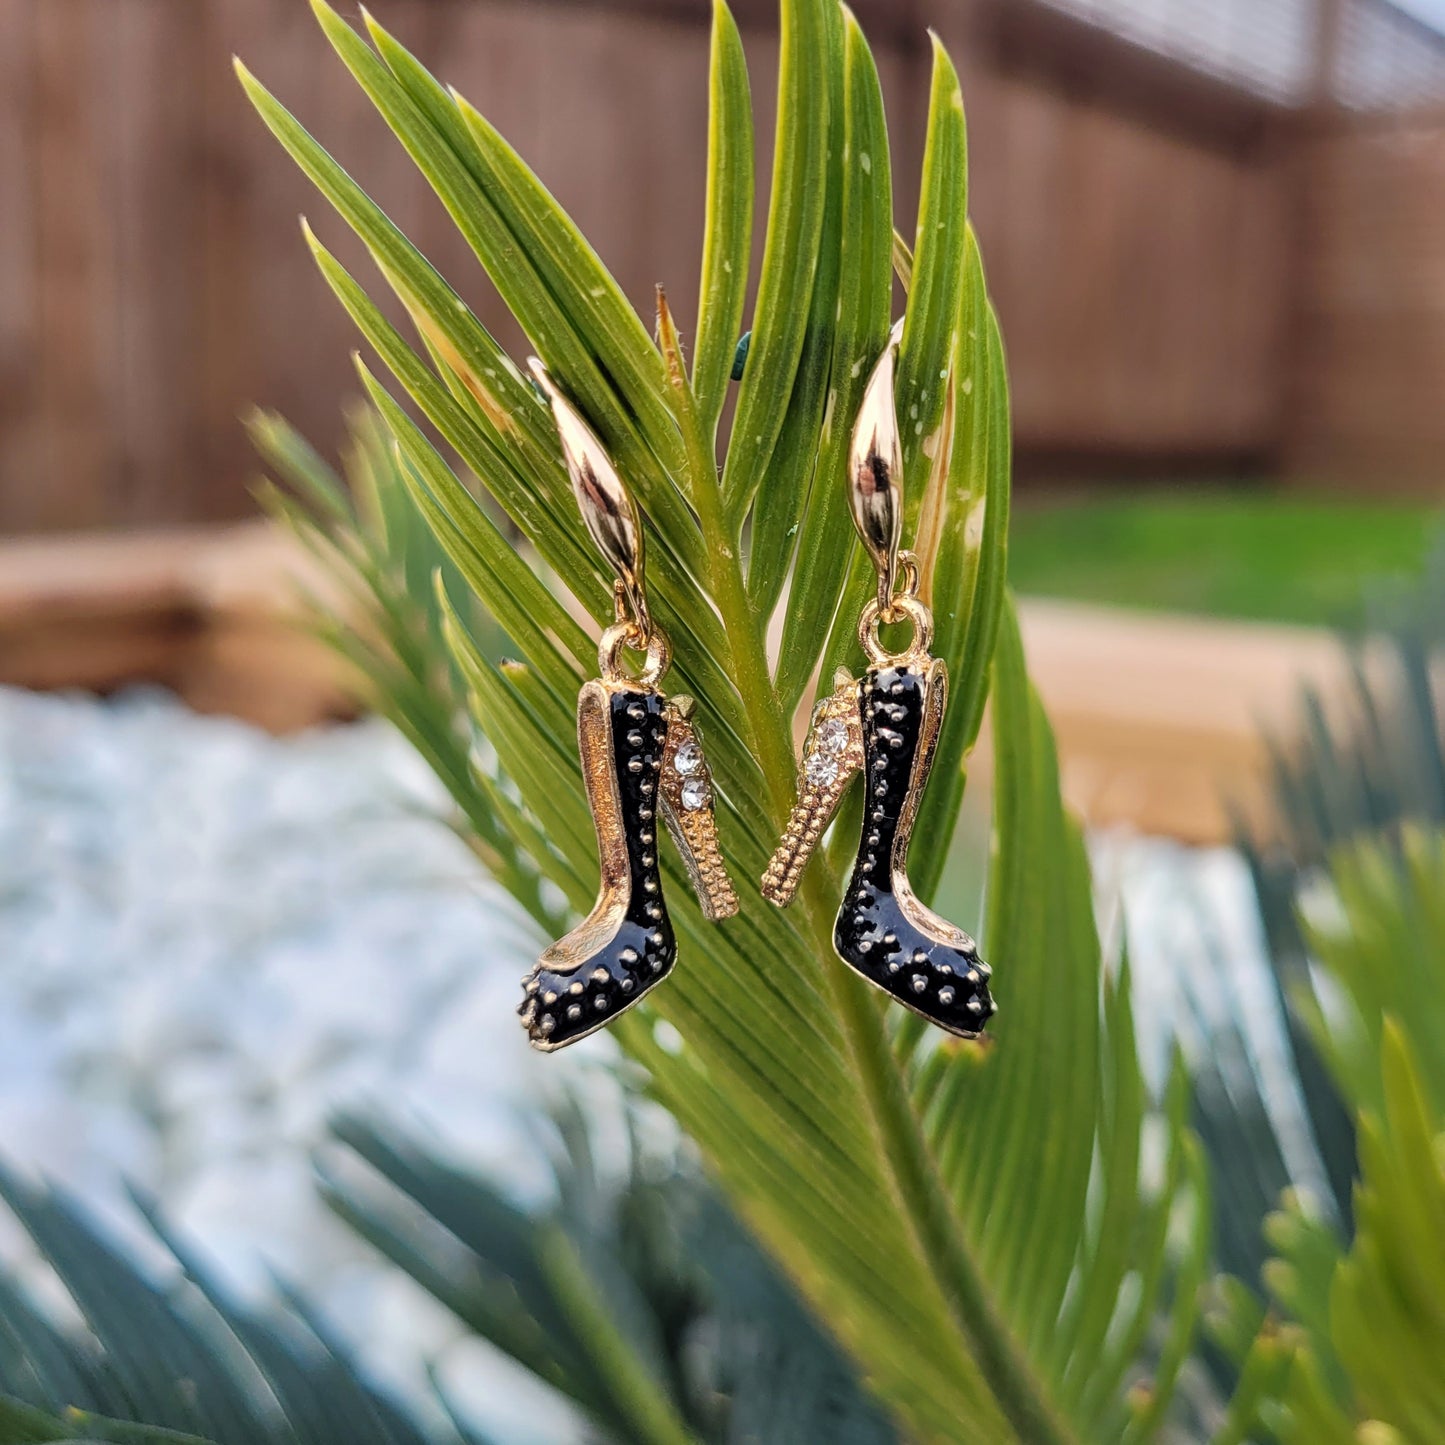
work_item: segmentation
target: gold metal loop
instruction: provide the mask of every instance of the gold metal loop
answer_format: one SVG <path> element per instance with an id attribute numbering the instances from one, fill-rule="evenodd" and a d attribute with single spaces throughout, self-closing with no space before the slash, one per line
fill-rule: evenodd
<path id="1" fill-rule="evenodd" d="M 670 643 L 664 633 L 655 627 L 646 633 L 635 621 L 623 620 L 607 628 L 600 638 L 598 656 L 603 679 L 608 682 L 634 682 L 651 687 L 659 683 L 670 665 L 672 653 Z M 624 649 L 645 653 L 644 664 L 636 676 L 631 676 L 621 664 Z"/>
<path id="2" fill-rule="evenodd" d="M 915 597 L 904 593 L 893 597 L 891 604 L 891 617 L 886 616 L 876 599 L 870 599 L 859 616 L 858 637 L 871 665 L 878 666 L 917 661 L 927 656 L 933 640 L 934 626 L 931 610 Z M 886 621 L 911 621 L 915 634 L 908 647 L 900 652 L 890 652 L 881 645 L 878 628 Z"/>
<path id="3" fill-rule="evenodd" d="M 903 578 L 903 585 L 899 591 L 891 595 L 886 604 L 879 607 L 879 619 L 885 623 L 897 623 L 904 615 L 899 605 L 903 598 L 917 599 L 920 593 L 921 575 L 919 560 L 913 551 L 905 549 L 899 552 L 897 562 Z"/>
<path id="4" fill-rule="evenodd" d="M 644 535 L 640 515 L 631 493 L 617 472 L 603 444 L 571 402 L 561 393 L 544 364 L 535 356 L 528 359 L 528 366 L 549 401 L 567 468 L 585 525 L 600 551 L 614 570 L 626 602 L 628 615 L 645 637 L 651 634 L 652 626 L 644 586 Z"/>
<path id="5" fill-rule="evenodd" d="M 854 524 L 878 574 L 878 610 L 886 611 L 895 592 L 903 510 L 900 480 L 903 472 L 902 446 L 896 417 L 894 375 L 898 331 L 895 327 L 867 382 L 852 433 L 849 458 L 849 502 Z"/>

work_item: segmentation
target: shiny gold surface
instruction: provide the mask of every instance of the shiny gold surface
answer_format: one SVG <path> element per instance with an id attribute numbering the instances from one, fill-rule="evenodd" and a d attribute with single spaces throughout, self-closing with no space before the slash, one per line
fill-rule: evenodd
<path id="1" fill-rule="evenodd" d="M 933 763 L 947 700 L 948 683 L 946 664 L 940 659 L 930 659 L 926 664 L 924 713 L 910 777 L 910 785 L 901 811 L 890 861 L 890 869 L 894 897 L 908 921 L 926 935 L 948 946 L 973 950 L 976 946 L 973 939 L 958 927 L 926 907 L 916 896 L 906 873 L 907 852 L 922 796 Z M 988 977 L 987 965 L 979 964 L 980 970 Z"/>
<path id="2" fill-rule="evenodd" d="M 903 511 L 900 481 L 903 468 L 901 440 L 896 416 L 894 382 L 895 347 L 891 340 L 875 365 L 867 383 L 853 428 L 849 459 L 849 502 L 854 524 L 878 574 L 878 604 L 885 615 L 895 590 Z"/>
<path id="3" fill-rule="evenodd" d="M 645 640 L 640 625 L 631 621 L 622 621 L 606 629 L 599 640 L 599 666 L 605 682 L 624 685 L 632 680 L 645 687 L 654 687 L 667 671 L 671 661 L 671 645 L 665 634 L 655 625 Z M 629 676 L 623 666 L 622 657 L 626 648 L 645 653 L 643 664 L 635 678 Z"/>
<path id="4" fill-rule="evenodd" d="M 842 667 L 835 675 L 833 693 L 818 703 L 813 712 L 799 770 L 796 800 L 781 840 L 761 880 L 761 894 L 776 906 L 787 907 L 794 897 L 804 868 L 818 845 L 852 777 L 865 765 L 859 702 L 859 683 Z M 842 748 L 828 750 L 823 743 L 825 726 L 837 721 L 845 730 Z M 816 759 L 835 767 L 820 767 Z"/>
<path id="5" fill-rule="evenodd" d="M 528 359 L 528 366 L 550 403 L 567 467 L 584 522 L 598 547 L 617 575 L 631 617 L 648 639 L 653 631 L 644 588 L 644 538 L 640 515 L 629 489 L 619 476 L 603 444 L 571 402 L 561 393 L 544 364 L 535 356 Z"/>
<path id="6" fill-rule="evenodd" d="M 590 681 L 580 690 L 578 704 L 578 738 L 584 783 L 596 833 L 601 876 L 598 897 L 587 919 L 541 954 L 537 968 L 566 973 L 579 967 L 614 936 L 626 912 L 629 900 L 630 875 L 627 845 L 613 763 L 609 697 L 614 688 L 603 682 Z"/>
<path id="7" fill-rule="evenodd" d="M 931 611 L 915 597 L 904 593 L 893 597 L 894 621 L 906 620 L 913 625 L 913 636 L 908 647 L 899 653 L 890 652 L 881 645 L 878 628 L 883 619 L 877 599 L 870 599 L 859 616 L 858 638 L 872 666 L 924 666 L 930 661 L 929 652 L 933 638 L 934 626 Z"/>

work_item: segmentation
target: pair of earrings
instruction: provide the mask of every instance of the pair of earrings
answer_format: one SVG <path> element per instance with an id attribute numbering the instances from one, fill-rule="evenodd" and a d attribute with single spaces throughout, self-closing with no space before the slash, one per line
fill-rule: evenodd
<path id="1" fill-rule="evenodd" d="M 764 898 L 785 908 L 855 774 L 864 775 L 862 839 L 834 929 L 834 948 L 842 960 L 902 1004 L 956 1036 L 976 1037 L 995 1008 L 986 985 L 990 972 L 969 936 L 922 905 L 908 883 L 906 860 L 920 799 L 932 765 L 946 701 L 946 666 L 930 654 L 932 614 L 919 596 L 920 570 L 912 553 L 900 550 L 902 457 L 894 400 L 895 329 L 866 386 L 852 438 L 849 473 L 852 518 L 877 572 L 878 590 L 859 618 L 859 638 L 870 666 L 859 680 L 840 667 L 831 693 L 814 708 L 800 766 L 797 801 L 760 885 Z M 525 983 L 520 1015 L 534 1046 L 552 1052 L 603 1027 L 667 976 L 677 948 L 661 887 L 657 845 L 659 816 L 677 844 L 706 918 L 720 922 L 739 907 L 718 845 L 711 774 L 691 722 L 693 699 L 665 696 L 658 688 L 672 658 L 668 639 L 649 614 L 643 579 L 643 533 L 635 503 L 596 436 L 535 357 L 529 364 L 551 407 L 568 471 L 588 531 L 615 573 L 615 618 L 598 645 L 601 677 L 583 685 L 578 702 L 579 749 L 603 875 L 597 902 L 583 923 L 544 952 Z M 881 624 L 911 623 L 913 638 L 904 651 L 890 652 L 879 639 Z M 623 648 L 644 654 L 636 678 L 622 670 Z"/>

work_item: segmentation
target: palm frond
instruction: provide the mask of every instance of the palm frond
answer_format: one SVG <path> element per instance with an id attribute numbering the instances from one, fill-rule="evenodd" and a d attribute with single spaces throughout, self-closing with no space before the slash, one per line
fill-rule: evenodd
<path id="1" fill-rule="evenodd" d="M 898 1438 L 843 1356 L 703 1178 L 666 1152 L 634 1141 L 628 1158 L 605 1175 L 596 1167 L 588 1121 L 576 1103 L 566 1103 L 552 1122 L 538 1121 L 538 1143 L 551 1158 L 557 1183 L 556 1200 L 546 1209 L 521 1209 L 482 1180 L 387 1129 L 352 1117 L 337 1121 L 335 1133 L 346 1154 L 323 1169 L 324 1194 L 337 1213 L 470 1327 L 573 1400 L 600 1433 L 615 1441 L 694 1440 L 724 1445 L 730 1442 L 838 1439 L 850 1445 L 889 1445 Z"/>
<path id="2" fill-rule="evenodd" d="M 738 1207 L 915 1439 L 966 1442 L 1148 1439 L 1160 1431 L 1195 1334 L 1208 1219 L 1199 1161 L 1184 1124 L 1183 1088 L 1154 1100 L 1140 1080 L 1125 985 L 1108 977 L 1099 953 L 1081 839 L 1060 805 L 1052 737 L 1027 681 L 1004 582 L 1010 451 L 1002 345 L 967 216 L 963 106 L 954 67 L 937 48 L 916 248 L 894 247 L 887 140 L 876 70 L 856 22 L 828 0 L 784 0 L 774 183 L 758 300 L 726 458 L 719 470 L 711 441 L 739 294 L 728 278 L 746 259 L 746 69 L 724 6 L 715 25 L 709 210 L 716 223 L 702 297 L 696 395 L 665 304 L 656 345 L 572 223 L 479 112 L 437 82 L 373 20 L 367 41 L 319 0 L 316 13 L 335 50 L 434 187 L 529 338 L 588 416 L 638 493 L 649 531 L 654 608 L 673 641 L 679 686 L 695 695 L 721 793 L 720 827 L 736 877 L 758 878 L 793 797 L 792 720 L 814 677 L 859 659 L 853 625 L 868 585 L 841 501 L 846 435 L 865 371 L 887 333 L 891 258 L 903 262 L 912 286 L 899 371 L 911 510 L 929 541 L 931 604 L 955 688 L 915 849 L 919 891 L 934 892 L 962 799 L 965 766 L 993 681 L 998 805 L 987 935 L 1004 1009 L 993 1047 L 939 1045 L 897 1020 L 831 957 L 847 819 L 789 915 L 750 899 L 724 929 L 706 926 L 672 863 L 666 874 L 686 970 L 615 1030 L 661 1100 L 698 1142 Z M 411 344 L 314 238 L 316 260 L 383 366 L 517 530 L 521 555 L 544 562 L 573 595 L 517 609 L 517 561 L 500 553 L 484 507 L 375 376 L 362 377 L 394 443 L 394 465 L 376 479 L 411 500 L 452 565 L 435 590 L 442 634 L 485 747 L 469 749 L 473 775 L 443 774 L 469 817 L 484 817 L 490 851 L 584 910 L 596 864 L 573 739 L 571 688 L 585 662 L 571 616 L 607 617 L 611 592 L 575 513 L 546 411 L 464 302 L 277 99 L 243 69 L 242 81 L 268 126 L 363 242 L 417 329 Z M 502 628 L 518 661 L 498 662 L 482 618 Z M 449 710 L 395 691 L 393 714 Z M 769 622 L 782 610 L 782 647 L 768 652 Z"/>
<path id="3" fill-rule="evenodd" d="M 1308 917 L 1327 918 L 1340 908 L 1339 888 L 1351 889 L 1353 916 L 1399 917 L 1390 901 L 1396 864 L 1357 865 L 1333 874 L 1330 866 L 1342 849 L 1368 839 L 1398 848 L 1411 829 L 1445 823 L 1445 797 L 1437 783 L 1445 771 L 1445 727 L 1430 679 L 1445 610 L 1445 548 L 1435 547 L 1420 578 L 1370 587 L 1361 630 L 1340 640 L 1349 663 L 1346 695 L 1329 701 L 1312 689 L 1303 690 L 1295 737 L 1270 737 L 1275 820 L 1267 837 L 1240 826 L 1236 840 L 1254 878 L 1270 971 L 1255 982 L 1270 993 L 1271 1011 L 1281 1023 L 1280 1052 L 1297 1086 L 1288 1100 L 1270 1098 L 1241 1028 L 1216 1016 L 1209 1023 L 1210 1046 L 1192 1061 L 1196 1092 L 1195 1123 L 1210 1152 L 1219 1203 L 1218 1251 L 1221 1265 L 1244 1280 L 1256 1281 L 1271 1252 L 1260 1225 L 1287 1189 L 1305 1189 L 1315 1210 L 1347 1239 L 1351 1235 L 1356 1156 L 1354 1114 L 1363 1103 L 1378 1103 L 1378 1083 L 1366 1090 L 1380 1045 L 1378 1024 L 1356 1050 L 1356 1065 L 1347 1081 L 1321 1052 L 1319 966 L 1343 983 L 1354 956 L 1308 926 Z M 1439 996 L 1429 978 L 1407 990 L 1399 973 L 1429 968 L 1418 930 L 1395 935 L 1369 1018 L 1389 1006 L 1411 1021 L 1414 1038 L 1442 1038 Z M 1418 868 L 1418 858 L 1397 865 Z"/>
<path id="4" fill-rule="evenodd" d="M 1361 1420 L 1402 1440 L 1433 1440 L 1445 1427 L 1445 1389 L 1438 1363 L 1445 1348 L 1445 1320 L 1439 1309 L 1445 1267 L 1445 1079 L 1440 1068 L 1440 1002 L 1444 994 L 1445 916 L 1439 903 L 1445 882 L 1445 838 L 1413 828 L 1390 843 L 1361 843 L 1337 856 L 1334 871 L 1340 915 L 1309 930 L 1323 968 L 1338 987 L 1326 1006 L 1308 1005 L 1316 1040 L 1343 1094 L 1358 1111 L 1359 1166 L 1353 1238 L 1347 1242 L 1296 1199 L 1271 1221 L 1270 1236 L 1279 1256 L 1269 1271 L 1270 1287 L 1304 1332 L 1280 1433 L 1288 1440 L 1354 1440 Z"/>
<path id="5" fill-rule="evenodd" d="M 1272 994 L 1290 1097 L 1265 1078 L 1240 1025 L 1213 1021 L 1208 1050 L 1195 1062 L 1195 1121 L 1211 1155 L 1220 1205 L 1219 1254 L 1226 1269 L 1268 1290 L 1269 1310 L 1234 1280 L 1221 1285 L 1220 1343 L 1239 1376 L 1223 1442 L 1263 1436 L 1288 1440 L 1353 1441 L 1372 1428 L 1383 1438 L 1427 1439 L 1434 1372 L 1394 1369 L 1433 1334 L 1413 1295 L 1415 1276 L 1433 1278 L 1439 1263 L 1428 1246 L 1405 1258 L 1396 1246 L 1419 1209 L 1439 1208 L 1440 1180 L 1428 1160 L 1441 1127 L 1440 1039 L 1445 1036 L 1440 916 L 1442 773 L 1445 738 L 1430 678 L 1440 643 L 1445 554 L 1437 547 L 1418 582 L 1372 589 L 1363 632 L 1347 639 L 1351 684 L 1343 701 L 1305 692 L 1296 740 L 1271 739 L 1278 831 L 1266 840 L 1239 832 L 1260 903 L 1269 967 L 1254 984 Z"/>
<path id="6" fill-rule="evenodd" d="M 15 1279 L 0 1276 L 0 1443 L 71 1439 L 131 1441 L 138 1445 L 435 1445 L 485 1445 L 446 1428 L 424 1425 L 373 1384 L 312 1318 L 279 1310 L 265 1313 L 237 1302 L 204 1262 L 177 1237 L 153 1206 L 143 1203 L 143 1214 L 172 1260 L 170 1277 L 162 1281 L 140 1267 L 83 1206 L 58 1189 L 37 1187 L 7 1172 L 0 1174 L 0 1195 L 53 1269 L 83 1323 L 79 1326 L 57 1323 Z"/>

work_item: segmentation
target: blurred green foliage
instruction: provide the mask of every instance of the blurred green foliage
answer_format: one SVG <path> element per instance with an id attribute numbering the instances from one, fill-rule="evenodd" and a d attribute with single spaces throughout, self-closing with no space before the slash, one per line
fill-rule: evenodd
<path id="1" fill-rule="evenodd" d="M 1083 497 L 1020 498 L 1011 524 L 1010 583 L 1022 594 L 1152 610 L 1198 613 L 1215 617 L 1335 627 L 1352 625 L 1362 618 L 1362 589 L 1370 580 L 1416 576 L 1436 534 L 1436 510 L 1430 505 L 1279 493 L 1263 478 L 1253 487 L 1182 485 Z"/>
<path id="2" fill-rule="evenodd" d="M 439 195 L 519 322 L 619 459 L 646 511 L 656 596 L 717 763 L 722 831 L 739 878 L 755 877 L 792 799 L 792 721 L 815 676 L 856 658 L 852 623 L 868 584 L 841 500 L 842 440 L 863 369 L 886 335 L 894 266 L 910 294 L 899 369 L 910 505 L 939 519 L 932 594 L 955 692 L 923 818 L 919 891 L 936 890 L 986 698 L 994 711 L 994 819 L 984 924 L 1003 1008 L 991 1047 L 940 1042 L 839 969 L 828 942 L 843 853 L 829 849 L 790 916 L 748 900 L 736 924 L 712 929 L 678 896 L 686 972 L 613 1030 L 638 1081 L 695 1139 L 731 1208 L 700 1184 L 601 1190 L 576 1130 L 554 1208 L 527 1215 L 461 1171 L 377 1130 L 343 1122 L 337 1137 L 379 1175 L 365 1190 L 325 1180 L 337 1211 L 463 1320 L 572 1397 L 606 1439 L 648 1442 L 904 1438 L 971 1445 L 1263 1440 L 1438 1443 L 1445 1425 L 1434 1357 L 1445 1289 L 1437 1028 L 1445 885 L 1434 835 L 1398 831 L 1293 860 L 1276 902 L 1294 919 L 1310 883 L 1337 903 L 1330 931 L 1295 930 L 1321 967 L 1274 979 L 1289 1020 L 1293 1087 L 1361 1158 L 1330 1173 L 1336 1201 L 1307 1199 L 1272 1131 L 1272 1105 L 1225 1022 L 1192 1081 L 1177 1058 L 1159 1095 L 1139 1068 L 1127 968 L 1101 955 L 1082 834 L 1062 806 L 1053 736 L 1030 682 L 1006 587 L 1010 453 L 1002 348 L 970 226 L 962 95 L 949 57 L 937 48 L 915 248 L 895 241 L 881 89 L 861 30 L 832 0 L 783 0 L 779 120 L 766 246 L 731 446 L 719 467 L 715 441 L 751 268 L 752 134 L 746 60 L 726 6 L 715 8 L 708 245 L 692 373 L 665 304 L 654 339 L 575 227 L 503 139 L 368 16 L 362 34 L 316 0 L 327 38 Z M 308 231 L 318 265 L 397 389 L 361 367 L 370 402 L 345 485 L 276 418 L 257 418 L 256 436 L 289 489 L 265 494 L 274 513 L 317 552 L 348 603 L 319 625 L 442 778 L 481 857 L 546 931 L 590 903 L 596 863 L 573 750 L 572 700 L 611 598 L 575 513 L 546 413 L 475 314 L 280 101 L 242 71 L 262 118 L 372 255 L 387 309 Z M 12 1183 L 6 1193 L 86 1317 L 86 1331 L 62 1331 L 15 1289 L 5 1299 L 0 1382 L 33 1405 L 0 1407 L 0 1445 L 76 1436 L 66 1404 L 239 1441 L 408 1441 L 421 1429 L 355 1373 L 299 1302 L 265 1322 L 239 1312 L 151 1213 L 190 1284 L 158 1287 L 57 1194 Z M 1026 520 L 1014 575 L 1107 578 L 1112 600 L 1321 621 L 1363 573 L 1407 569 L 1424 548 L 1422 517 L 1251 500 L 1207 507 L 1123 502 Z M 1360 773 L 1337 749 L 1306 780 L 1332 800 Z M 669 1330 L 710 1316 L 716 1350 L 701 1366 Z M 1242 1279 L 1208 1285 L 1216 1238 L 1241 1262 Z M 690 1266 L 721 1242 L 740 1251 L 724 1278 Z M 1211 1233 L 1214 1196 L 1229 1199 L 1229 1232 Z M 1329 987 L 1359 1013 L 1317 1007 Z M 1207 1292 L 1213 1345 L 1200 1341 Z"/>

